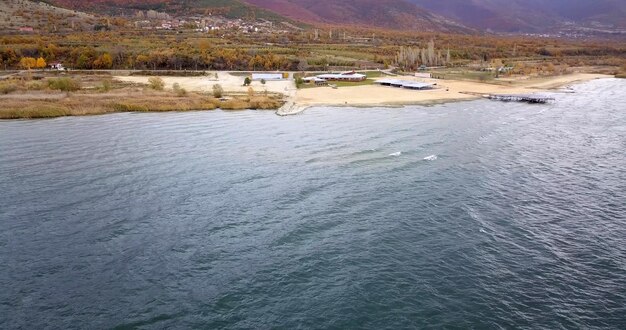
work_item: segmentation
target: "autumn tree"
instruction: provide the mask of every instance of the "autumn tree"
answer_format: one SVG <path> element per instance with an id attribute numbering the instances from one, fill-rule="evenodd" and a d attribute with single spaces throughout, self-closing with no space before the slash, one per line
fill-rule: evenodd
<path id="1" fill-rule="evenodd" d="M 93 63 L 93 67 L 97 69 L 109 69 L 112 67 L 113 61 L 112 56 L 108 53 L 104 53 L 96 58 Z"/>
<path id="2" fill-rule="evenodd" d="M 145 68 L 148 63 L 150 59 L 148 56 L 141 54 L 136 57 L 136 64 L 142 66 L 140 67 Z"/>
<path id="3" fill-rule="evenodd" d="M 36 67 L 40 69 L 41 69 L 45 68 L 47 64 L 44 58 L 40 57 L 36 60 Z"/>
<path id="4" fill-rule="evenodd" d="M 37 61 L 35 58 L 29 57 L 22 57 L 20 61 L 20 66 L 21 68 L 29 70 L 37 66 Z"/>

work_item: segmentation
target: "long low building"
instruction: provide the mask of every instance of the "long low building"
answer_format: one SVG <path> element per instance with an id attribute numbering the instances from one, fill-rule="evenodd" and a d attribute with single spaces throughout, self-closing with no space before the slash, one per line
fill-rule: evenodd
<path id="1" fill-rule="evenodd" d="M 366 80 L 367 76 L 363 74 L 352 72 L 342 72 L 344 73 L 339 73 L 321 74 L 313 77 L 309 77 L 303 78 L 305 81 L 309 82 L 313 81 L 317 83 L 324 81 L 339 81 L 358 82 Z"/>
<path id="2" fill-rule="evenodd" d="M 322 74 L 317 76 L 317 78 L 323 79 L 327 81 L 348 81 L 357 82 L 366 80 L 367 76 L 363 74 L 355 73 L 341 73 L 337 74 Z"/>
<path id="3" fill-rule="evenodd" d="M 282 73 L 252 73 L 250 78 L 254 81 L 258 81 L 262 80 L 269 81 L 275 81 L 282 80 L 286 78 L 284 74 Z"/>
<path id="4" fill-rule="evenodd" d="M 377 81 L 374 83 L 384 86 L 389 86 L 394 87 L 411 89 L 418 90 L 432 89 L 435 84 L 419 82 L 403 80 L 391 79 L 382 79 Z"/>
<path id="5" fill-rule="evenodd" d="M 307 77 L 303 78 L 303 81 L 310 83 L 312 82 L 316 84 L 317 85 L 325 85 L 327 84 L 327 80 L 321 78 L 315 77 Z"/>

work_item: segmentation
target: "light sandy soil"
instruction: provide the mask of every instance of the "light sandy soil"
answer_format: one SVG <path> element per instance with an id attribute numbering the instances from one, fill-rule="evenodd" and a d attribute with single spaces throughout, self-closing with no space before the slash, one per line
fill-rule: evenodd
<path id="1" fill-rule="evenodd" d="M 216 72 L 210 72 L 208 76 L 198 77 L 172 77 L 166 76 L 160 77 L 164 80 L 166 89 L 171 89 L 174 83 L 178 83 L 181 87 L 191 91 L 211 92 L 214 84 L 220 84 L 226 93 L 247 93 L 248 87 L 243 85 L 245 77 L 232 75 L 226 72 L 217 72 L 218 78 L 215 77 Z M 265 85 L 257 81 L 252 82 L 251 86 L 257 92 L 266 92 L 284 94 L 287 96 L 291 96 L 295 87 L 293 81 L 286 80 L 280 81 L 267 81 Z M 117 76 L 114 78 L 120 81 L 147 84 L 150 77 L 144 76 Z"/>
<path id="2" fill-rule="evenodd" d="M 427 79 L 408 77 L 398 77 L 397 79 L 437 83 L 436 89 L 420 91 L 374 85 L 332 88 L 328 87 L 310 88 L 297 90 L 295 103 L 300 106 L 329 105 L 343 105 L 364 106 L 385 105 L 424 104 L 474 99 L 481 97 L 473 94 L 524 94 L 541 92 L 575 83 L 594 79 L 612 77 L 606 75 L 578 73 L 568 75 L 546 78 L 528 79 L 508 82 L 499 82 L 499 84 L 482 83 L 466 81 Z"/>

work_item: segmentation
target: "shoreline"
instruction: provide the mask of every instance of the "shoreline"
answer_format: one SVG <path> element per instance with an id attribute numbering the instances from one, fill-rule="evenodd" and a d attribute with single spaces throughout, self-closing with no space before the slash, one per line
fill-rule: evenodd
<path id="1" fill-rule="evenodd" d="M 498 94 L 532 94 L 544 92 L 554 92 L 569 85 L 582 83 L 597 79 L 614 78 L 610 75 L 578 73 L 559 76 L 534 78 L 512 81 L 506 80 L 498 81 L 498 84 L 455 80 L 442 80 L 426 78 L 422 79 L 411 77 L 402 77 L 402 79 L 433 83 L 437 84 L 437 89 L 419 91 L 373 85 L 342 87 L 335 89 L 327 87 L 318 87 L 298 90 L 296 97 L 295 104 L 302 107 L 323 106 L 340 107 L 344 106 L 355 107 L 398 107 L 414 105 L 421 105 L 425 106 L 481 99 L 479 95 Z"/>
<path id="2" fill-rule="evenodd" d="M 211 85 L 207 85 L 207 77 L 169 77 L 165 85 L 178 84 L 192 91 L 183 97 L 178 97 L 167 91 L 159 92 L 148 89 L 142 83 L 148 77 L 134 77 L 123 79 L 113 78 L 123 85 L 120 89 L 103 93 L 87 89 L 73 93 L 63 93 L 47 91 L 30 91 L 0 95 L 4 108 L 0 108 L 0 120 L 48 118 L 67 116 L 77 116 L 124 112 L 201 111 L 217 109 L 243 110 L 249 108 L 271 110 L 278 116 L 287 116 L 300 114 L 312 107 L 401 108 L 407 106 L 428 106 L 481 99 L 482 95 L 495 94 L 531 94 L 545 92 L 556 92 L 565 86 L 582 83 L 597 79 L 615 78 L 611 75 L 579 73 L 550 77 L 503 79 L 494 83 L 454 80 L 422 79 L 406 76 L 401 79 L 426 82 L 437 84 L 436 90 L 413 90 L 375 85 L 345 86 L 334 89 L 327 87 L 296 89 L 294 81 L 267 82 L 267 84 L 253 83 L 253 88 L 258 94 L 253 97 L 247 96 L 242 92 L 248 88 L 239 84 L 239 78 L 232 77 L 227 73 L 219 72 L 220 76 L 229 83 L 224 84 L 229 95 L 228 101 L 222 101 L 206 95 Z"/>

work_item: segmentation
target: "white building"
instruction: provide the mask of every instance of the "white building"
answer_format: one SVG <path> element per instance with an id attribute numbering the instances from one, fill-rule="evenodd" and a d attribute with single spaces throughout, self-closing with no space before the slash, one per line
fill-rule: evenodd
<path id="1" fill-rule="evenodd" d="M 53 62 L 49 64 L 50 69 L 55 70 L 64 71 L 65 69 L 65 67 L 61 64 L 63 63 L 57 62 Z"/>
<path id="2" fill-rule="evenodd" d="M 261 81 L 259 80 L 272 81 L 283 80 L 284 78 L 283 74 L 281 73 L 252 73 L 252 75 L 251 79 L 254 81 Z"/>

